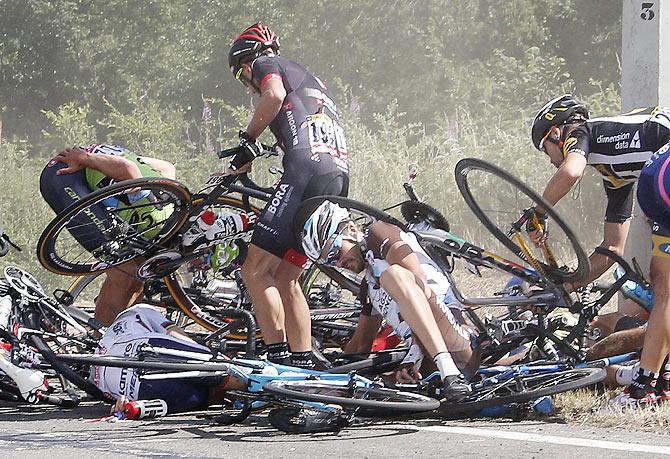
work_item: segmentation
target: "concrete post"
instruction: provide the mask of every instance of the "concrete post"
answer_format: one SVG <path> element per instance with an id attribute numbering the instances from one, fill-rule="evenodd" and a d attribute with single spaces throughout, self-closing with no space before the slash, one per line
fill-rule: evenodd
<path id="1" fill-rule="evenodd" d="M 623 0 L 622 31 L 622 66 L 621 85 L 622 109 L 624 113 L 634 108 L 661 105 L 670 105 L 670 0 Z M 647 276 L 651 257 L 650 227 L 644 215 L 636 205 L 624 256 L 628 260 L 635 257 Z"/>

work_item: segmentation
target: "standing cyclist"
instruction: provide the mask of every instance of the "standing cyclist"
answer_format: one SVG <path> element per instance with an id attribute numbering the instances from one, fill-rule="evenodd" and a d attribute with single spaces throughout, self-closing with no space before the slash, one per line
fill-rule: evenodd
<path id="1" fill-rule="evenodd" d="M 299 65 L 278 55 L 279 41 L 277 35 L 261 22 L 246 29 L 234 40 L 228 56 L 230 70 L 244 86 L 260 96 L 251 120 L 245 130 L 239 133 L 240 145 L 230 164 L 231 174 L 246 172 L 254 158 L 261 154 L 261 146 L 257 139 L 268 126 L 284 153 L 283 161 L 284 175 L 255 226 L 248 255 L 242 267 L 242 275 L 252 300 L 258 321 L 268 348 L 268 360 L 278 363 L 290 363 L 297 366 L 311 366 L 311 331 L 308 305 L 298 282 L 306 260 L 292 230 L 293 218 L 298 205 L 306 198 L 325 194 L 346 196 L 348 191 L 348 171 L 347 152 L 344 134 L 338 122 L 338 114 L 329 90 L 321 80 Z"/>
<path id="2" fill-rule="evenodd" d="M 656 302 L 650 318 L 639 371 L 620 400 L 624 403 L 644 403 L 655 399 L 653 385 L 668 353 L 668 333 L 670 322 L 668 302 L 670 290 L 670 232 L 664 225 L 668 214 L 668 199 L 662 186 L 667 161 L 664 156 L 670 140 L 670 109 L 659 107 L 651 109 L 638 109 L 626 115 L 590 119 L 586 106 L 567 93 L 547 103 L 536 115 L 532 127 L 532 139 L 534 147 L 550 156 L 551 162 L 557 169 L 544 190 L 543 197 L 553 206 L 566 195 L 583 174 L 587 165 L 591 165 L 601 173 L 607 199 L 602 247 L 621 255 L 624 249 L 632 215 L 634 182 L 639 178 L 638 201 L 645 214 L 656 222 L 652 229 L 654 248 L 650 271 Z M 599 277 L 613 264 L 613 260 L 598 252 L 590 255 L 591 270 L 587 278 L 580 282 L 581 286 Z M 668 381 L 665 377 L 655 390 L 660 394 L 667 390 Z M 568 291 L 577 286 L 567 284 Z M 542 219 L 541 209 L 537 209 L 538 216 Z M 666 361 L 665 372 L 670 371 Z"/>

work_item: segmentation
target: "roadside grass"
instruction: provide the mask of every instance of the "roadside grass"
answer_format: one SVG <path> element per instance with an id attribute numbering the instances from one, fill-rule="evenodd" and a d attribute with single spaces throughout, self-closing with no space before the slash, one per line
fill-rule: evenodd
<path id="1" fill-rule="evenodd" d="M 670 404 L 664 403 L 643 408 L 625 408 L 608 406 L 608 401 L 622 390 L 617 390 L 610 390 L 600 394 L 594 391 L 582 390 L 562 393 L 554 396 L 557 418 L 569 423 L 636 431 L 653 432 L 661 434 L 669 434 L 667 428 L 670 424 Z"/>

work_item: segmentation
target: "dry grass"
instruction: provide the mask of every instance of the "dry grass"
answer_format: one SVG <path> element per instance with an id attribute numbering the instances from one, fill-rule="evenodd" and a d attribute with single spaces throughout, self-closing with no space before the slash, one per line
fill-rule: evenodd
<path id="1" fill-rule="evenodd" d="M 555 405 L 557 409 L 556 414 L 561 419 L 571 423 L 601 427 L 668 434 L 668 428 L 670 424 L 670 404 L 663 404 L 642 408 L 630 408 L 624 409 L 608 405 L 608 401 L 619 392 L 617 391 L 608 391 L 603 394 L 599 394 L 593 391 L 581 390 L 554 395 Z"/>

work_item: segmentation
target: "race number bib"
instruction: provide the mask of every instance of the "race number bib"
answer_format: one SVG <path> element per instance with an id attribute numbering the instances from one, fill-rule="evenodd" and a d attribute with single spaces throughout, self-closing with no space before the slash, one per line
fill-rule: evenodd
<path id="1" fill-rule="evenodd" d="M 343 130 L 338 123 L 325 114 L 320 113 L 307 117 L 307 123 L 308 135 L 310 146 L 312 153 L 326 153 L 346 161 L 348 155 L 347 151 L 346 142 Z"/>

